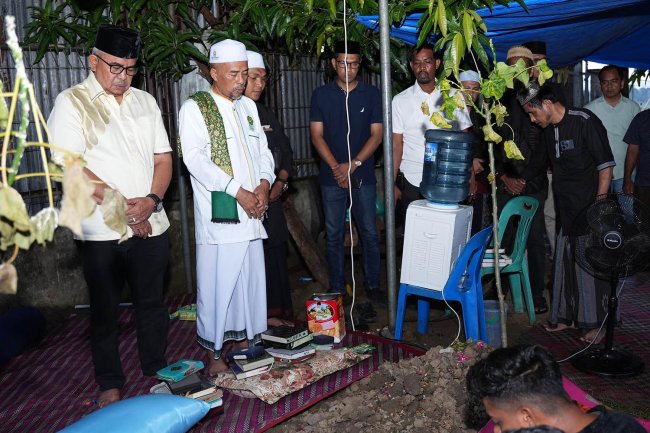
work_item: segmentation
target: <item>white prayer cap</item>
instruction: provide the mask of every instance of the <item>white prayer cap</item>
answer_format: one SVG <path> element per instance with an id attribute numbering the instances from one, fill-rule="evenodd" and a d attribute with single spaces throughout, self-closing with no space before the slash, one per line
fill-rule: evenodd
<path id="1" fill-rule="evenodd" d="M 248 65 L 249 69 L 254 68 L 259 68 L 266 69 L 264 63 L 264 61 L 262 55 L 256 52 L 250 51 L 246 51 L 247 56 L 248 60 Z"/>
<path id="2" fill-rule="evenodd" d="M 243 61 L 247 61 L 246 47 L 243 43 L 230 39 L 226 39 L 211 46 L 210 50 L 209 63 L 226 63 Z"/>
<path id="3" fill-rule="evenodd" d="M 478 73 L 477 72 L 472 70 L 467 70 L 469 71 L 464 71 L 460 73 L 460 82 L 467 81 L 479 82 L 480 77 Z"/>

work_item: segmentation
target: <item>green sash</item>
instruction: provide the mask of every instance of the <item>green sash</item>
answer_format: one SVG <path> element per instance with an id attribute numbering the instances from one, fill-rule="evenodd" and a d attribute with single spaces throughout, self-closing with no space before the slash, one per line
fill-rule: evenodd
<path id="1" fill-rule="evenodd" d="M 189 97 L 196 102 L 203 116 L 209 134 L 211 146 L 211 160 L 222 170 L 231 177 L 234 177 L 228 149 L 226 135 L 223 120 L 216 103 L 211 95 L 208 92 L 200 91 Z M 224 191 L 211 191 L 212 217 L 211 222 L 217 223 L 236 224 L 240 222 L 238 215 L 236 199 L 228 194 Z"/>

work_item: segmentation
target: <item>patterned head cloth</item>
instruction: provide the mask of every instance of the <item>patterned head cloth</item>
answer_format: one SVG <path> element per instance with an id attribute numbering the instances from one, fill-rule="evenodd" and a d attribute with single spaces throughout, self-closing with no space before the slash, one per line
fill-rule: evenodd
<path id="1" fill-rule="evenodd" d="M 523 106 L 529 102 L 538 95 L 540 90 L 540 86 L 537 80 L 532 80 L 518 93 L 517 98 L 522 106 Z"/>
<path id="2" fill-rule="evenodd" d="M 530 49 L 526 47 L 521 45 L 510 47 L 507 53 L 506 59 L 508 60 L 512 58 L 518 58 L 518 57 L 530 59 L 532 62 L 533 58 L 533 54 Z"/>

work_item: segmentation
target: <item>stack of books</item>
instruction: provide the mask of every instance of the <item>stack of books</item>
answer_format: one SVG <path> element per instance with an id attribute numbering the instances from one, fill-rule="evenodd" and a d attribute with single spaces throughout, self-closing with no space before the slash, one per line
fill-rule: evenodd
<path id="1" fill-rule="evenodd" d="M 303 346 L 303 347 L 296 349 L 267 348 L 266 352 L 278 361 L 288 363 L 295 363 L 302 362 L 312 357 L 315 353 L 316 349 L 310 346 Z"/>
<path id="2" fill-rule="evenodd" d="M 262 374 L 269 371 L 272 367 L 274 362 L 274 358 L 263 351 L 263 354 L 257 357 L 249 359 L 233 359 L 230 366 L 232 372 L 238 380 Z"/>
<path id="3" fill-rule="evenodd" d="M 282 326 L 270 328 L 261 334 L 261 338 L 264 345 L 268 347 L 274 348 L 294 350 L 306 345 L 312 341 L 312 335 L 306 327 L 293 327 L 284 325 Z"/>
<path id="4" fill-rule="evenodd" d="M 223 404 L 222 398 L 223 394 L 222 390 L 215 387 L 214 383 L 199 372 L 204 368 L 204 364 L 200 361 L 186 360 L 181 360 L 158 371 L 156 376 L 163 381 L 152 387 L 150 393 L 160 393 L 173 394 L 204 401 L 210 405 L 211 409 L 221 407 Z"/>

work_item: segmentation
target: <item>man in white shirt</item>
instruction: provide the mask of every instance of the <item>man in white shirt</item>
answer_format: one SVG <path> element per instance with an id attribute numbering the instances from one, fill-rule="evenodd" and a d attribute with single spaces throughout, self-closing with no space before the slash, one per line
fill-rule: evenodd
<path id="1" fill-rule="evenodd" d="M 600 70 L 599 79 L 603 96 L 597 98 L 589 103 L 585 107 L 594 113 L 602 122 L 607 132 L 608 139 L 616 164 L 613 171 L 613 179 L 611 185 L 611 192 L 619 192 L 623 191 L 625 158 L 628 146 L 623 139 L 628 128 L 633 119 L 641 110 L 637 103 L 623 96 L 621 92 L 625 84 L 625 80 L 619 68 L 613 65 L 607 65 Z"/>
<path id="2" fill-rule="evenodd" d="M 247 52 L 242 42 L 227 39 L 214 45 L 210 48 L 210 74 L 214 81 L 210 92 L 199 92 L 184 103 L 180 111 L 179 126 L 183 159 L 190 173 L 194 196 L 194 208 L 197 266 L 197 331 L 199 344 L 206 349 L 209 359 L 208 375 L 214 375 L 228 369 L 221 355 L 224 343 L 233 340 L 239 347 L 260 341 L 259 334 L 266 329 L 266 293 L 264 257 L 262 240 L 267 237 L 262 221 L 267 208 L 270 188 L 274 181 L 274 164 L 254 101 L 243 96 L 248 75 Z"/>
<path id="3" fill-rule="evenodd" d="M 96 183 L 93 197 L 98 204 L 91 216 L 82 221 L 82 259 L 85 278 L 89 289 L 91 314 L 90 325 L 91 347 L 96 379 L 101 392 L 97 400 L 99 408 L 118 400 L 125 381 L 118 350 L 118 316 L 122 290 L 125 282 L 129 284 L 135 309 L 139 356 L 143 375 L 152 376 L 167 364 L 164 357 L 168 323 L 168 312 L 163 302 L 163 284 L 169 256 L 168 220 L 161 203 L 171 179 L 172 169 L 171 149 L 158 106 L 150 94 L 131 87 L 131 82 L 138 69 L 137 62 L 140 46 L 140 36 L 136 31 L 112 26 L 100 26 L 92 52 L 88 58 L 91 72 L 85 81 L 62 92 L 57 98 L 48 123 L 50 141 L 58 147 L 82 156 L 86 163 L 85 174 Z M 111 229 L 104 221 L 102 203 L 107 189 L 112 189 L 126 198 L 127 240 L 120 242 L 121 234 Z M 53 150 L 53 157 L 58 160 L 66 156 L 64 152 Z"/>
<path id="4" fill-rule="evenodd" d="M 411 202 L 422 198 L 419 190 L 419 186 L 422 179 L 425 141 L 424 136 L 427 129 L 440 129 L 429 120 L 433 112 L 439 112 L 444 116 L 440 109 L 443 102 L 443 95 L 436 86 L 435 74 L 440 63 L 431 46 L 424 45 L 413 51 L 409 64 L 411 69 L 416 77 L 416 83 L 394 97 L 392 103 L 392 117 L 394 160 L 394 177 L 396 182 L 395 197 L 398 202 L 396 219 L 399 225 L 403 224 L 408 206 Z M 453 130 L 466 130 L 472 126 L 469 113 L 466 107 L 454 111 L 455 120 L 447 119 Z"/>

